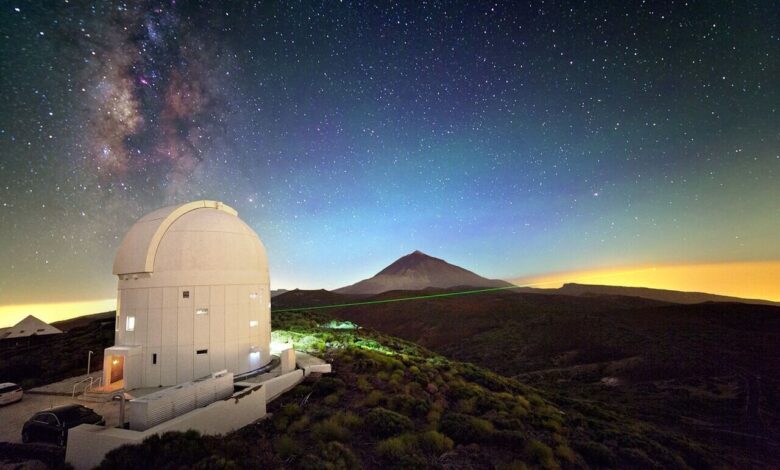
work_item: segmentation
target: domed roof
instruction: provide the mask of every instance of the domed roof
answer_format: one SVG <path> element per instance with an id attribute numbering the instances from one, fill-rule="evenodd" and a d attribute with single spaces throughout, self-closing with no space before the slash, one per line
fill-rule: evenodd
<path id="1" fill-rule="evenodd" d="M 266 270 L 265 250 L 256 233 L 238 217 L 234 209 L 218 201 L 201 200 L 180 205 L 162 208 L 144 216 L 131 227 L 118 249 L 112 272 L 117 275 L 148 273 L 166 271 L 229 270 L 233 271 Z"/>

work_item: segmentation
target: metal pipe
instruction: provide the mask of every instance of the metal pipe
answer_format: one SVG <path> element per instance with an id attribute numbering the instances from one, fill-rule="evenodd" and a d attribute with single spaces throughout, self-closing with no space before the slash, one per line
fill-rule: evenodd
<path id="1" fill-rule="evenodd" d="M 126 399 L 124 393 L 116 393 L 111 397 L 112 401 L 117 399 L 121 400 L 120 405 L 120 426 L 123 430 L 125 427 L 125 407 Z"/>
<path id="2" fill-rule="evenodd" d="M 91 350 L 89 350 L 88 353 L 88 361 L 87 374 L 89 377 L 91 366 L 91 356 L 95 353 Z"/>

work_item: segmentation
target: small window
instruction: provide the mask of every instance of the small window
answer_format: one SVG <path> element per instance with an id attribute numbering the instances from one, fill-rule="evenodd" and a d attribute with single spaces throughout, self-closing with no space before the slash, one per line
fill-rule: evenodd
<path id="1" fill-rule="evenodd" d="M 196 315 L 208 315 L 209 311 L 208 308 L 200 308 L 196 309 Z"/>
<path id="2" fill-rule="evenodd" d="M 153 353 L 152 356 L 152 364 L 155 365 L 157 364 L 157 353 Z"/>
<path id="3" fill-rule="evenodd" d="M 35 331 L 37 332 L 42 332 L 46 330 L 44 328 L 40 328 Z"/>
<path id="4" fill-rule="evenodd" d="M 186 290 L 182 292 L 182 297 L 186 299 L 190 297 L 190 292 L 187 290 Z"/>
<path id="5" fill-rule="evenodd" d="M 249 325 L 251 327 L 257 327 L 259 324 L 260 323 L 256 320 L 250 320 Z"/>
<path id="6" fill-rule="evenodd" d="M 200 355 L 209 353 L 208 352 L 208 349 L 199 349 L 201 350 L 197 350 L 196 353 L 196 354 Z"/>
<path id="7" fill-rule="evenodd" d="M 256 299 L 258 297 L 258 293 L 254 292 L 253 292 L 249 294 L 249 298 L 252 299 Z"/>
<path id="8" fill-rule="evenodd" d="M 135 317 L 133 316 L 128 316 L 126 319 L 126 331 L 130 332 L 134 331 L 135 325 Z"/>
<path id="9" fill-rule="evenodd" d="M 20 334 L 24 333 L 26 331 L 24 330 L 20 330 Z"/>

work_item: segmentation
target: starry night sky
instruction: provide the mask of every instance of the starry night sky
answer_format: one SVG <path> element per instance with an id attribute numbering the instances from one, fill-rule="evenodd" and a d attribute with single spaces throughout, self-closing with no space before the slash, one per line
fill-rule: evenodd
<path id="1" fill-rule="evenodd" d="M 112 256 L 126 230 L 140 216 L 160 206 L 202 198 L 226 201 L 257 231 L 268 248 L 273 288 L 335 288 L 371 275 L 400 256 L 417 249 L 495 278 L 620 265 L 765 260 L 780 260 L 780 65 L 780 10 L 775 2 L 434 2 L 256 2 L 28 2 L 13 0 L 0 3 L 0 305 L 113 297 Z"/>

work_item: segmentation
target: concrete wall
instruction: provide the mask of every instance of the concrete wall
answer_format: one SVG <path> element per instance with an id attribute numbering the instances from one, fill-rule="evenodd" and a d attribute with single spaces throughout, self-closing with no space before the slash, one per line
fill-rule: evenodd
<path id="1" fill-rule="evenodd" d="M 268 380 L 262 383 L 266 386 L 266 393 L 268 401 L 275 399 L 283 393 L 291 389 L 298 384 L 304 379 L 304 370 L 298 369 L 286 374 Z"/>
<path id="2" fill-rule="evenodd" d="M 107 452 L 126 444 L 137 444 L 152 435 L 172 431 L 196 430 L 203 434 L 223 434 L 236 430 L 264 417 L 266 413 L 266 384 L 245 384 L 248 388 L 234 394 L 230 397 L 172 419 L 145 431 L 136 431 L 90 425 L 81 425 L 69 431 L 65 460 L 78 470 L 95 468 L 102 460 Z M 300 373 L 297 384 L 304 377 Z"/>

